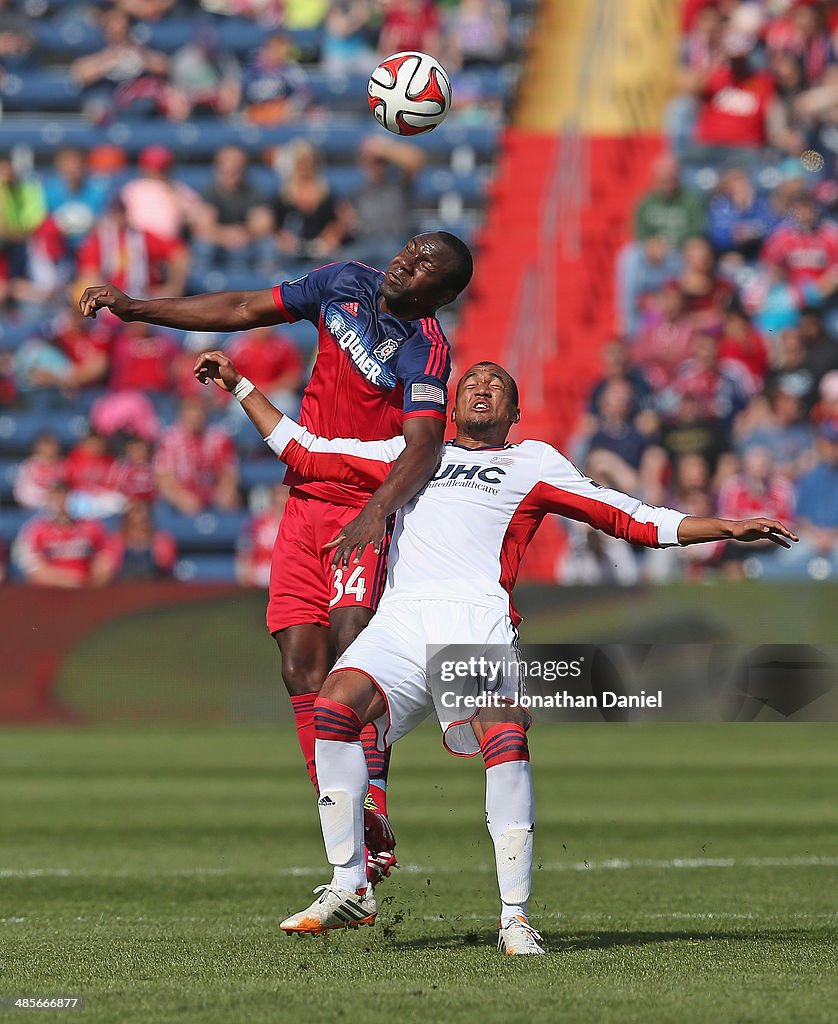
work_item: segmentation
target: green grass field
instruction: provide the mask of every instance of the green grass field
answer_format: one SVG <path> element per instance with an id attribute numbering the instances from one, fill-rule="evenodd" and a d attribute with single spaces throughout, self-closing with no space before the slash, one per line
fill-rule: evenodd
<path id="1" fill-rule="evenodd" d="M 538 801 L 537 862 L 532 912 L 551 948 L 548 957 L 512 959 L 496 954 L 496 901 L 490 844 L 483 825 L 482 766 L 448 758 L 432 728 L 422 729 L 398 745 L 390 798 L 404 869 L 380 890 L 382 906 L 377 927 L 318 939 L 290 939 L 276 932 L 277 918 L 308 903 L 311 887 L 326 880 L 314 805 L 292 732 L 245 728 L 21 730 L 0 733 L 0 994 L 83 996 L 85 1021 L 283 1022 L 504 1022 L 512 1020 L 647 1024 L 835 1021 L 838 924 L 838 751 L 834 726 L 786 725 L 542 726 L 531 735 Z"/>

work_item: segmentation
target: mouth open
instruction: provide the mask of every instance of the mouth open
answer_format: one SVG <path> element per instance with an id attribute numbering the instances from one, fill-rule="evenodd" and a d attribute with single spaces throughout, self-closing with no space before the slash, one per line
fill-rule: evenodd
<path id="1" fill-rule="evenodd" d="M 472 410 L 478 412 L 490 412 L 490 407 L 489 403 L 483 400 L 478 400 L 472 404 Z"/>

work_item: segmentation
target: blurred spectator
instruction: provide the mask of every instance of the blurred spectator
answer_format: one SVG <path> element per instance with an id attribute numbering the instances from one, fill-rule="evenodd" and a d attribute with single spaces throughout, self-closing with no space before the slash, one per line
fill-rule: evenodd
<path id="1" fill-rule="evenodd" d="M 11 69 L 20 68 L 26 64 L 32 50 L 34 38 L 34 26 L 32 20 L 24 10 L 20 10 L 14 0 L 0 0 L 0 66 Z"/>
<path id="2" fill-rule="evenodd" d="M 224 146 L 216 153 L 213 163 L 213 183 L 204 196 L 204 212 L 197 226 L 192 246 L 197 266 L 202 269 L 231 265 L 246 266 L 268 261 L 275 248 L 271 236 L 273 221 L 268 198 L 246 180 L 247 157 L 243 149 L 236 146 Z"/>
<path id="3" fill-rule="evenodd" d="M 227 347 L 227 352 L 241 374 L 245 376 L 276 405 L 285 412 L 292 412 L 298 401 L 298 395 L 303 383 L 303 361 L 295 344 L 288 336 L 274 328 L 266 327 L 247 331 L 236 336 Z"/>
<path id="4" fill-rule="evenodd" d="M 774 95 L 774 84 L 771 75 L 760 68 L 752 58 L 756 40 L 745 35 L 728 31 L 724 43 L 727 59 L 721 64 L 696 73 L 692 82 L 692 89 L 699 102 L 695 133 L 696 140 L 701 146 L 717 148 L 731 147 L 738 150 L 757 149 L 767 144 L 767 117 Z"/>
<path id="5" fill-rule="evenodd" d="M 229 510 L 238 506 L 238 469 L 235 451 L 231 438 L 220 426 L 207 426 L 205 409 L 198 399 L 185 399 L 181 405 L 178 421 L 163 433 L 155 461 L 155 472 L 160 496 L 185 515 L 193 515 L 210 505 Z"/>
<path id="6" fill-rule="evenodd" d="M 38 300 L 39 294 L 33 283 L 32 251 L 31 244 L 34 234 L 46 218 L 46 205 L 43 190 L 36 178 L 19 176 L 11 159 L 0 156 L 0 265 L 0 304 L 10 297 L 22 302 L 33 302 Z"/>
<path id="7" fill-rule="evenodd" d="M 143 149 L 138 158 L 139 176 L 124 186 L 121 195 L 125 208 L 128 223 L 132 228 L 147 232 L 169 242 L 182 240 L 196 224 L 204 214 L 204 203 L 194 190 L 172 178 L 171 173 L 174 163 L 174 154 L 164 146 L 153 144 Z"/>
<path id="8" fill-rule="evenodd" d="M 640 419 L 631 415 L 633 393 L 629 383 L 621 379 L 613 379 L 606 384 L 599 399 L 597 414 L 587 445 L 587 461 L 595 478 L 599 480 L 608 479 L 619 489 L 632 493 L 641 493 L 651 501 L 650 491 L 656 488 L 658 449 L 653 449 L 649 435 L 639 428 Z"/>
<path id="9" fill-rule="evenodd" d="M 352 235 L 364 261 L 374 266 L 386 266 L 392 256 L 414 232 L 414 185 L 416 177 L 425 165 L 425 155 L 420 148 L 412 144 L 386 138 L 384 132 L 363 138 L 360 146 L 358 162 L 363 181 L 350 197 Z"/>
<path id="10" fill-rule="evenodd" d="M 282 251 L 298 258 L 327 258 L 334 254 L 349 233 L 350 213 L 346 204 L 336 199 L 327 182 L 320 153 L 308 142 L 300 139 L 289 146 L 290 166 L 274 205 L 278 244 Z"/>
<path id="11" fill-rule="evenodd" d="M 376 61 L 371 41 L 371 25 L 374 14 L 374 8 L 370 0 L 332 0 L 322 28 L 321 60 L 325 70 L 330 72 L 367 71 L 375 65 Z"/>
<path id="12" fill-rule="evenodd" d="M 815 400 L 817 384 L 815 373 L 808 364 L 806 349 L 802 341 L 799 330 L 791 328 L 780 333 L 776 344 L 772 367 L 766 378 L 766 388 L 770 390 L 779 389 L 801 397 L 806 412 L 810 409 Z"/>
<path id="13" fill-rule="evenodd" d="M 812 411 L 812 420 L 816 423 L 832 423 L 838 425 L 838 370 L 832 370 L 820 380 L 818 388 L 818 399 Z"/>
<path id="14" fill-rule="evenodd" d="M 743 455 L 740 471 L 724 482 L 719 493 L 719 514 L 722 518 L 743 519 L 763 516 L 791 524 L 794 518 L 794 491 L 787 478 L 776 470 L 771 449 L 759 446 L 751 446 Z M 757 542 L 758 547 L 751 549 L 737 543 L 728 543 L 724 551 L 723 560 L 731 577 L 742 577 L 742 560 L 757 553 L 772 555 L 781 550 L 769 540 Z"/>
<path id="15" fill-rule="evenodd" d="M 84 153 L 79 149 L 68 147 L 59 150 L 54 160 L 54 172 L 45 185 L 46 208 L 49 216 L 60 234 L 69 253 L 74 255 L 83 238 L 88 234 L 97 218 L 103 214 L 107 206 L 111 186 L 106 178 L 89 174 Z"/>
<path id="16" fill-rule="evenodd" d="M 763 248 L 761 257 L 764 262 L 778 266 L 786 272 L 793 286 L 804 287 L 811 282 L 817 284 L 824 276 L 838 272 L 838 226 L 821 218 L 814 198 L 805 192 L 795 198 L 792 204 L 790 220 L 779 225 L 768 237 Z"/>
<path id="17" fill-rule="evenodd" d="M 132 501 L 124 512 L 119 529 L 111 540 L 111 549 L 114 571 L 118 580 L 143 580 L 171 577 L 176 559 L 176 548 L 174 539 L 171 534 L 154 528 L 151 517 L 149 504 L 145 501 Z"/>
<path id="18" fill-rule="evenodd" d="M 705 460 L 715 477 L 724 461 L 724 455 L 729 451 L 728 430 L 722 421 L 705 415 L 699 397 L 688 392 L 679 395 L 674 415 L 666 421 L 661 431 L 661 442 L 669 457 L 676 461 L 688 455 L 699 455 Z"/>
<path id="19" fill-rule="evenodd" d="M 113 564 L 106 531 L 98 521 L 74 518 L 69 509 L 67 483 L 56 482 L 50 492 L 46 514 L 33 519 L 24 525 L 15 542 L 13 556 L 28 583 L 65 588 L 105 585 L 113 577 Z"/>
<path id="20" fill-rule="evenodd" d="M 290 490 L 285 485 L 279 484 L 272 488 L 270 504 L 265 511 L 253 517 L 248 524 L 239 542 L 236 560 L 236 578 L 242 585 L 267 588 L 270 574 L 274 544 Z"/>
<path id="21" fill-rule="evenodd" d="M 145 438 L 128 436 L 124 441 L 121 457 L 114 467 L 111 479 L 114 487 L 129 503 L 154 501 L 156 495 L 156 490 L 152 457 L 152 445 Z"/>
<path id="22" fill-rule="evenodd" d="M 782 153 L 798 156 L 805 149 L 807 120 L 803 115 L 803 103 L 802 98 L 806 89 L 806 80 L 801 60 L 793 54 L 781 51 L 771 54 L 770 69 L 776 88 L 776 96 L 768 111 L 768 133 L 771 144 Z"/>
<path id="23" fill-rule="evenodd" d="M 204 25 L 199 28 L 194 38 L 174 53 L 170 66 L 170 87 L 166 97 L 166 114 L 172 121 L 187 121 L 194 113 L 228 116 L 238 108 L 241 98 L 241 71 L 235 56 L 221 48 L 218 35 L 211 26 Z"/>
<path id="24" fill-rule="evenodd" d="M 746 452 L 752 447 L 765 448 L 772 452 L 777 470 L 792 480 L 810 466 L 813 444 L 812 430 L 805 418 L 805 411 L 800 396 L 793 391 L 785 390 L 781 384 L 771 389 L 769 398 L 760 395 L 752 401 L 737 421 L 735 429 L 736 447 L 741 452 Z"/>
<path id="25" fill-rule="evenodd" d="M 175 7 L 177 0 L 114 0 L 114 5 L 131 18 L 136 20 L 153 22 L 161 19 Z"/>
<path id="26" fill-rule="evenodd" d="M 786 7 L 786 14 L 770 21 L 764 32 L 765 43 L 769 56 L 780 53 L 792 55 L 799 61 L 808 81 L 815 82 L 822 76 L 830 56 L 830 44 L 828 35 L 824 30 L 821 6 L 810 0 L 795 0 Z"/>
<path id="27" fill-rule="evenodd" d="M 114 328 L 111 344 L 109 388 L 113 391 L 135 390 L 150 392 L 164 392 L 169 390 L 172 382 L 172 368 L 180 350 L 169 333 L 141 322 L 119 323 Z"/>
<path id="28" fill-rule="evenodd" d="M 621 326 L 626 333 L 633 334 L 639 325 L 641 297 L 657 289 L 681 271 L 680 247 L 692 236 L 703 231 L 705 220 L 701 202 L 695 193 L 682 187 L 679 182 L 679 164 L 673 156 L 665 154 L 658 158 L 653 167 L 653 186 L 642 198 L 635 215 L 635 241 L 625 246 L 619 254 L 617 271 Z"/>
<path id="29" fill-rule="evenodd" d="M 44 389 L 48 388 L 69 391 L 94 385 L 103 381 L 107 372 L 108 364 L 106 333 L 98 326 L 82 318 L 78 309 L 71 304 L 56 317 L 44 323 L 38 335 L 26 341 L 15 353 L 15 365 L 21 390 Z"/>
<path id="30" fill-rule="evenodd" d="M 719 330 L 725 311 L 733 298 L 734 290 L 731 284 L 717 275 L 713 250 L 709 242 L 703 236 L 687 239 L 682 248 L 682 267 L 677 279 L 684 303 L 686 313 L 695 327 L 712 330 Z"/>
<path id="31" fill-rule="evenodd" d="M 659 291 L 649 303 L 649 309 L 644 318 L 643 325 L 632 346 L 632 361 L 642 369 L 652 388 L 659 392 L 673 383 L 679 368 L 692 355 L 693 326 L 685 314 L 685 305 L 678 283 L 670 282 Z"/>
<path id="32" fill-rule="evenodd" d="M 65 478 L 71 492 L 69 505 L 75 514 L 85 518 L 104 518 L 122 511 L 124 507 L 124 498 L 116 489 L 114 479 L 116 460 L 109 450 L 107 439 L 92 429 L 87 436 L 70 452 L 65 461 Z"/>
<path id="33" fill-rule="evenodd" d="M 121 109 L 133 108 L 150 112 L 158 111 L 164 107 L 169 61 L 165 54 L 149 49 L 135 40 L 128 15 L 117 7 L 111 7 L 101 13 L 100 22 L 106 44 L 101 51 L 75 59 L 69 72 L 74 80 L 87 91 L 86 98 L 89 112 L 97 119 L 111 114 L 114 105 Z"/>
<path id="34" fill-rule="evenodd" d="M 188 250 L 178 238 L 163 238 L 148 231 L 129 227 L 125 207 L 121 199 L 115 199 L 107 213 L 81 245 L 78 256 L 79 280 L 75 288 L 79 294 L 84 287 L 106 281 L 133 296 L 146 298 L 160 295 L 175 296 L 184 294 L 187 279 L 189 260 Z"/>
<path id="35" fill-rule="evenodd" d="M 796 530 L 801 542 L 788 551 L 782 551 L 768 563 L 759 563 L 758 573 L 765 578 L 784 578 L 807 575 L 814 579 L 834 579 L 838 573 L 838 425 L 828 424 L 821 428 L 818 445 L 820 454 L 820 461 L 798 481 Z"/>
<path id="36" fill-rule="evenodd" d="M 379 39 L 379 52 L 385 56 L 405 51 L 419 51 L 431 54 L 439 52 L 441 43 L 439 15 L 435 4 L 430 0 L 389 0 L 384 11 L 384 18 Z"/>
<path id="37" fill-rule="evenodd" d="M 721 362 L 719 358 L 719 343 L 717 338 L 709 333 L 700 331 L 695 334 L 693 341 L 693 356 L 680 367 L 672 388 L 676 395 L 689 394 L 698 400 L 702 415 L 730 425 L 735 415 L 744 408 L 750 395 L 756 391 L 755 383 L 740 362 L 733 361 Z M 668 395 L 664 400 L 668 406 L 671 400 Z"/>
<path id="38" fill-rule="evenodd" d="M 630 411 L 632 416 L 651 406 L 652 392 L 645 374 L 639 366 L 631 364 L 629 357 L 634 354 L 623 339 L 614 339 L 605 343 L 601 349 L 602 367 L 602 376 L 594 383 L 588 401 L 587 409 L 589 414 L 595 415 L 603 392 L 611 380 L 621 380 L 629 385 L 632 395 Z"/>
<path id="39" fill-rule="evenodd" d="M 60 444 L 55 434 L 45 433 L 36 439 L 29 457 L 20 464 L 17 470 L 13 486 L 13 496 L 19 506 L 26 509 L 41 510 L 47 507 L 50 493 L 57 482 L 64 480 L 65 474 Z"/>
<path id="40" fill-rule="evenodd" d="M 91 408 L 90 419 L 92 427 L 99 433 L 108 438 L 125 435 L 135 436 L 150 440 L 156 439 L 160 429 L 154 406 L 146 393 L 138 390 L 126 390 L 122 391 L 109 392 L 96 399 Z"/>
<path id="41" fill-rule="evenodd" d="M 718 254 L 734 253 L 747 262 L 755 259 L 765 238 L 775 225 L 777 218 L 769 200 L 757 193 L 749 176 L 739 167 L 727 172 L 722 178 L 716 195 L 711 199 L 708 210 L 708 236 Z"/>
<path id="42" fill-rule="evenodd" d="M 664 154 L 658 158 L 653 166 L 653 185 L 640 201 L 635 218 L 635 238 L 642 243 L 654 237 L 663 239 L 676 250 L 690 237 L 704 234 L 705 216 L 702 202 L 698 194 L 682 185 L 679 176 L 680 168 L 675 156 Z"/>
<path id="43" fill-rule="evenodd" d="M 507 4 L 502 0 L 464 0 L 449 8 L 445 22 L 445 43 L 448 49 L 448 65 L 453 68 L 461 67 L 494 69 L 503 59 L 507 47 L 509 27 L 509 13 Z"/>
<path id="44" fill-rule="evenodd" d="M 800 338 L 806 353 L 806 363 L 816 381 L 820 382 L 825 375 L 833 370 L 838 370 L 838 346 L 832 338 L 828 337 L 822 319 L 816 310 L 810 309 L 804 309 L 801 314 L 798 330 Z"/>
<path id="45" fill-rule="evenodd" d="M 726 312 L 718 352 L 720 365 L 729 367 L 737 374 L 744 370 L 749 380 L 748 387 L 751 393 L 761 389 L 768 368 L 769 360 L 768 350 L 764 340 L 751 324 L 746 314 L 740 309 L 733 307 Z"/>
<path id="46" fill-rule="evenodd" d="M 293 43 L 286 34 L 278 32 L 268 36 L 245 70 L 243 85 L 245 107 L 248 119 L 256 124 L 271 125 L 297 120 L 311 103 L 311 96 L 306 73 L 293 56 Z"/>

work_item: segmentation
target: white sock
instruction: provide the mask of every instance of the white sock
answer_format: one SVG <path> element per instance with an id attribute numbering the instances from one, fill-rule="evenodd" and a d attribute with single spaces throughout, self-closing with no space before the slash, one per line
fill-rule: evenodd
<path id="1" fill-rule="evenodd" d="M 533 853 L 534 799 L 529 761 L 520 760 L 498 764 L 486 769 L 486 804 L 487 826 L 494 844 L 498 882 L 502 904 L 501 923 L 505 924 L 516 915 L 527 917 L 527 905 L 531 889 Z"/>
<path id="2" fill-rule="evenodd" d="M 318 809 L 327 857 L 334 868 L 333 885 L 354 892 L 367 886 L 363 815 L 363 802 L 368 790 L 369 781 L 366 761 L 362 743 L 327 740 L 317 738 L 315 742 L 315 762 L 320 791 Z"/>

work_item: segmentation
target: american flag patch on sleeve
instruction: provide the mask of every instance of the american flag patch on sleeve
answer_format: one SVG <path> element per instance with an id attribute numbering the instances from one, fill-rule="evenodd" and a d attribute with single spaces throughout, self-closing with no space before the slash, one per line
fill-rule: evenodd
<path id="1" fill-rule="evenodd" d="M 441 405 L 445 405 L 445 392 L 441 387 L 427 383 L 420 382 L 412 384 L 411 391 L 411 402 L 432 402 Z"/>

